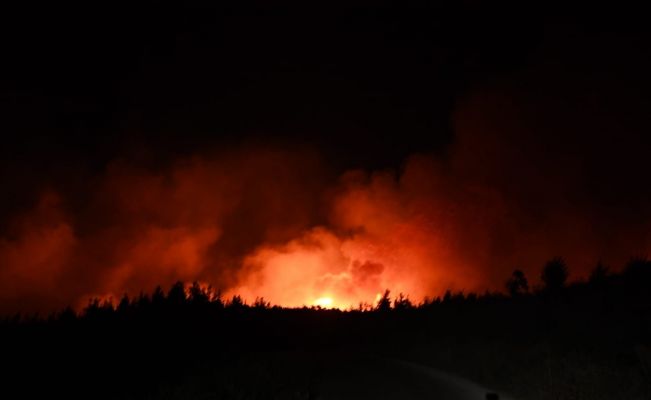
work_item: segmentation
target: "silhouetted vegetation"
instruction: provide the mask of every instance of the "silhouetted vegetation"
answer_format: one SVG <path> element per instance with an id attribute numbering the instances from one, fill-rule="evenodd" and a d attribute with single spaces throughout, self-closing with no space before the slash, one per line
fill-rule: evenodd
<path id="1" fill-rule="evenodd" d="M 558 293 L 564 288 L 569 275 L 567 267 L 564 260 L 560 257 L 557 257 L 546 263 L 541 274 L 541 279 L 544 285 L 544 290 L 553 293 Z"/>
<path id="2" fill-rule="evenodd" d="M 646 399 L 651 395 L 649 380 L 651 333 L 651 262 L 645 258 L 633 258 L 618 274 L 599 263 L 586 281 L 568 282 L 569 270 L 562 258 L 555 258 L 541 267 L 541 286 L 530 287 L 524 272 L 516 269 L 506 282 L 507 294 L 488 292 L 481 294 L 448 291 L 441 297 L 428 298 L 417 304 L 401 293 L 393 299 L 387 289 L 374 306 L 366 304 L 351 310 L 330 310 L 313 307 L 285 309 L 259 298 L 249 305 L 238 295 L 225 300 L 215 288 L 177 282 L 166 291 L 158 286 L 150 294 L 126 295 L 115 301 L 92 300 L 79 314 L 70 307 L 46 317 L 18 315 L 3 318 L 0 327 L 5 387 L 20 391 L 26 399 L 37 395 L 103 398 L 314 398 L 314 379 L 319 379 L 318 354 L 334 352 L 359 352 L 409 359 L 441 368 L 498 389 L 506 390 L 520 399 L 552 398 L 557 399 Z"/>
<path id="3" fill-rule="evenodd" d="M 511 276 L 507 282 L 506 285 L 507 290 L 511 297 L 516 297 L 521 296 L 525 294 L 529 291 L 528 281 L 524 273 L 520 270 L 516 269 Z"/>
<path id="4" fill-rule="evenodd" d="M 608 278 L 610 272 L 609 268 L 603 265 L 600 261 L 592 271 L 591 271 L 589 279 L 589 283 L 594 286 L 599 286 L 605 284 Z"/>
<path id="5" fill-rule="evenodd" d="M 378 301 L 377 303 L 376 310 L 380 312 L 386 312 L 390 311 L 391 307 L 391 303 L 390 292 L 389 290 L 386 290 L 382 296 Z"/>

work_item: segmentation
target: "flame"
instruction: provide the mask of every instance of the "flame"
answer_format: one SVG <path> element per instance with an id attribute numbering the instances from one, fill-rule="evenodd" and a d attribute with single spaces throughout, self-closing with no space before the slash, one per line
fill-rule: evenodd
<path id="1" fill-rule="evenodd" d="M 313 302 L 313 305 L 324 308 L 332 308 L 334 303 L 333 299 L 330 297 L 320 297 Z"/>

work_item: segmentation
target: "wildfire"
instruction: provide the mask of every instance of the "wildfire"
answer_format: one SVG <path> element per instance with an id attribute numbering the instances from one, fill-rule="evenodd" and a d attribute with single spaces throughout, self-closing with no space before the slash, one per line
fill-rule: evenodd
<path id="1" fill-rule="evenodd" d="M 519 247 L 516 239 L 508 246 L 518 253 L 495 254 L 494 232 L 513 232 L 500 196 L 492 191 L 469 189 L 455 181 L 449 183 L 427 157 L 411 158 L 399 176 L 393 173 L 352 171 L 344 174 L 332 189 L 313 177 L 321 175 L 308 154 L 253 149 L 180 160 L 173 165 L 154 172 L 118 160 L 109 165 L 82 210 L 75 214 L 63 195 L 44 193 L 34 208 L 11 219 L 9 232 L 0 232 L 0 312 L 23 307 L 34 310 L 88 303 L 88 298 L 119 300 L 124 293 L 134 296 L 158 286 L 169 287 L 176 281 L 210 283 L 225 300 L 237 296 L 250 305 L 260 298 L 283 307 L 357 308 L 377 303 L 379 292 L 403 293 L 415 301 L 444 293 L 447 289 L 470 291 L 504 285 L 489 274 L 492 265 L 515 266 L 517 260 L 531 259 L 531 265 L 540 265 L 548 254 L 546 246 L 530 248 L 531 239 Z"/>
<path id="2" fill-rule="evenodd" d="M 332 298 L 330 297 L 323 297 L 316 299 L 313 303 L 314 306 L 316 306 L 324 308 L 332 308 L 334 303 Z"/>

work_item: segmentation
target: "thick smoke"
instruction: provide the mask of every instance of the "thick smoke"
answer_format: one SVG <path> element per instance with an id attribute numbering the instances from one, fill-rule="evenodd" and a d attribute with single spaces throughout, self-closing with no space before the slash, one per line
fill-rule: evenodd
<path id="1" fill-rule="evenodd" d="M 570 173 L 557 175 L 548 165 L 532 165 L 511 154 L 513 141 L 500 146 L 501 138 L 464 133 L 467 128 L 459 122 L 459 140 L 445 158 L 414 154 L 399 171 L 349 171 L 331 183 L 313 152 L 250 149 L 180 160 L 166 168 L 152 171 L 115 160 L 94 183 L 82 208 L 71 210 L 63 194 L 44 192 L 34 209 L 16 217 L 0 242 L 3 311 L 58 308 L 71 303 L 80 306 L 92 296 L 120 296 L 126 292 L 133 294 L 178 280 L 207 282 L 231 295 L 240 294 L 249 301 L 261 296 L 275 304 L 299 306 L 330 297 L 334 305 L 344 307 L 372 301 L 386 288 L 407 294 L 414 299 L 441 294 L 447 289 L 473 291 L 501 289 L 505 277 L 517 266 L 535 277 L 544 261 L 558 254 L 565 256 L 577 277 L 587 272 L 599 258 L 615 264 L 639 250 L 613 241 L 611 248 L 601 247 L 606 233 L 599 231 L 599 217 L 582 204 L 572 204 L 578 179 Z"/>
<path id="2" fill-rule="evenodd" d="M 415 300 L 453 290 L 502 290 L 505 278 L 518 267 L 535 282 L 545 261 L 555 256 L 565 256 L 574 279 L 584 277 L 599 260 L 617 268 L 630 257 L 648 252 L 651 191 L 648 185 L 648 115 L 637 99 L 625 101 L 635 83 L 622 79 L 620 85 L 604 86 L 599 77 L 602 48 L 576 47 L 578 54 L 544 55 L 538 65 L 507 80 L 488 83 L 460 98 L 452 120 L 456 139 L 441 155 L 413 154 L 398 169 L 373 171 L 353 170 L 341 174 L 328 169 L 330 162 L 314 149 L 256 145 L 217 151 L 201 151 L 151 168 L 126 159 L 116 159 L 99 173 L 81 174 L 84 184 L 42 186 L 33 207 L 11 215 L 0 234 L 0 312 L 51 310 L 70 304 L 82 306 L 89 297 L 134 294 L 179 280 L 207 282 L 229 295 L 242 294 L 249 302 L 258 297 L 286 306 L 311 305 L 326 297 L 339 307 L 374 301 L 384 289 L 405 293 Z M 604 71 L 615 67 L 604 63 Z"/>
<path id="3" fill-rule="evenodd" d="M 319 192 L 323 184 L 318 159 L 311 151 L 292 152 L 257 148 L 217 153 L 209 157 L 194 157 L 178 160 L 168 167 L 151 170 L 119 160 L 114 161 L 88 187 L 89 192 L 81 196 L 77 193 L 71 194 L 68 203 L 64 194 L 44 193 L 34 208 L 14 217 L 0 240 L 0 303 L 5 311 L 16 310 L 52 309 L 69 304 L 82 305 L 90 296 L 120 296 L 126 292 L 133 294 L 150 290 L 157 285 L 168 285 L 177 280 L 205 280 L 225 288 L 234 284 L 242 257 L 260 244 L 284 242 L 297 235 L 319 220 L 315 210 L 320 206 Z"/>

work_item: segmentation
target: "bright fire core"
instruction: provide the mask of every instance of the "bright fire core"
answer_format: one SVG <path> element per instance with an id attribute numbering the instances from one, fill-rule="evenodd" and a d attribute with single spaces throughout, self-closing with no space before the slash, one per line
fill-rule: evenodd
<path id="1" fill-rule="evenodd" d="M 260 296 L 273 304 L 289 307 L 313 307 L 346 309 L 375 304 L 379 293 L 389 290 L 396 295 L 401 293 L 408 296 L 413 301 L 420 301 L 427 295 L 439 293 L 450 284 L 443 279 L 436 280 L 440 285 L 431 284 L 432 271 L 430 259 L 440 259 L 442 264 L 446 259 L 432 252 L 432 241 L 421 231 L 402 226 L 395 226 L 391 231 L 399 234 L 375 235 L 367 231 L 343 237 L 323 227 L 314 228 L 305 232 L 298 238 L 284 244 L 261 246 L 245 258 L 238 278 L 240 285 L 231 288 L 224 293 L 226 299 L 237 294 L 250 303 Z"/>
<path id="2" fill-rule="evenodd" d="M 330 297 L 322 297 L 317 299 L 316 299 L 313 304 L 320 307 L 325 308 L 329 308 L 333 307 L 333 299 Z"/>

